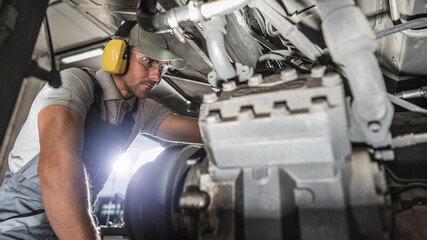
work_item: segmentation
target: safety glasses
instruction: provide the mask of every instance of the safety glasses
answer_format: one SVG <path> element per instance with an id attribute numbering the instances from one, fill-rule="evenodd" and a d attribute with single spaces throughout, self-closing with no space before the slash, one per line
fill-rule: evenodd
<path id="1" fill-rule="evenodd" d="M 163 64 L 156 60 L 154 60 L 136 51 L 131 51 L 133 50 L 129 51 L 134 54 L 135 54 L 136 57 L 138 62 L 143 66 L 149 70 L 151 71 L 155 70 L 159 70 L 160 76 L 162 76 L 168 71 L 169 67 L 169 63 L 163 63 Z"/>

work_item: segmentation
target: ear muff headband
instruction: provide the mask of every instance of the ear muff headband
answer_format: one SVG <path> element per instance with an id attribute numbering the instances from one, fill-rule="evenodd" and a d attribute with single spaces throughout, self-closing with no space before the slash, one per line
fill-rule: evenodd
<path id="1" fill-rule="evenodd" d="M 128 48 L 128 44 L 126 40 L 120 39 L 111 39 L 107 44 L 104 49 L 102 60 L 102 66 L 105 71 L 111 74 L 123 74 L 127 71 Z"/>

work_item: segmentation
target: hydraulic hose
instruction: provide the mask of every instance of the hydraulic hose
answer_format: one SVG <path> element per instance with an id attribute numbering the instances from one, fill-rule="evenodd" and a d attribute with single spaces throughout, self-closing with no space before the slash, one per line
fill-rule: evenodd
<path id="1" fill-rule="evenodd" d="M 390 13 L 392 21 L 398 21 L 400 18 L 400 14 L 398 6 L 397 0 L 389 0 Z"/>
<path id="2" fill-rule="evenodd" d="M 207 2 L 200 5 L 200 12 L 204 19 L 208 19 L 214 16 L 219 15 L 225 15 L 230 13 L 237 9 L 239 9 L 243 7 L 247 4 L 248 0 L 217 0 L 215 1 Z"/>
<path id="3" fill-rule="evenodd" d="M 392 144 L 392 148 L 394 148 L 405 147 L 427 142 L 427 133 L 418 133 L 420 134 L 408 133 L 410 134 L 401 135 L 393 138 Z"/>
<path id="4" fill-rule="evenodd" d="M 220 78 L 224 80 L 227 80 L 235 77 L 237 74 L 235 69 L 229 60 L 227 56 L 224 39 L 226 31 L 225 26 L 226 23 L 224 17 L 215 16 L 211 18 L 211 20 L 204 22 L 202 22 L 202 26 L 207 43 L 208 51 L 210 58 Z"/>
<path id="5" fill-rule="evenodd" d="M 396 93 L 392 94 L 395 96 L 402 99 L 422 98 L 427 98 L 427 86 L 424 86 L 424 87 L 416 89 L 409 90 Z"/>
<path id="6" fill-rule="evenodd" d="M 427 109 L 422 108 L 412 103 L 402 99 L 398 97 L 391 94 L 387 94 L 388 97 L 391 102 L 395 104 L 412 112 L 420 113 L 421 114 L 427 114 Z"/>
<path id="7" fill-rule="evenodd" d="M 409 21 L 395 26 L 385 30 L 377 32 L 376 34 L 376 38 L 379 39 L 392 34 L 406 30 L 413 28 L 422 28 L 427 27 L 427 17 L 423 17 L 425 18 L 420 18 Z"/>
<path id="8" fill-rule="evenodd" d="M 389 129 L 394 111 L 391 104 L 386 96 L 386 90 L 380 67 L 374 53 L 378 46 L 368 21 L 359 8 L 354 5 L 354 1 L 320 0 L 318 3 L 318 7 L 322 20 L 322 29 L 326 44 L 334 61 L 344 66 L 348 77 L 350 87 L 354 97 L 352 105 L 352 118 L 359 128 L 358 135 L 362 136 L 366 142 L 374 146 L 385 145 L 389 139 Z"/>

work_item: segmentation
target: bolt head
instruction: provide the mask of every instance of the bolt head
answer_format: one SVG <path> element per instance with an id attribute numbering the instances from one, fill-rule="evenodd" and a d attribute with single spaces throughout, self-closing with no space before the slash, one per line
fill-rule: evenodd
<path id="1" fill-rule="evenodd" d="M 339 74 L 337 73 L 329 73 L 322 77 L 322 85 L 326 87 L 334 87 L 340 85 L 342 82 L 342 80 Z"/>
<path id="2" fill-rule="evenodd" d="M 186 161 L 186 165 L 191 166 L 195 165 L 197 162 L 197 160 L 193 159 L 189 159 Z"/>
<path id="3" fill-rule="evenodd" d="M 255 75 L 249 78 L 248 83 L 249 86 L 255 86 L 263 82 L 263 78 L 261 74 L 255 74 Z"/>
<path id="4" fill-rule="evenodd" d="M 219 79 L 218 75 L 216 71 L 213 71 L 209 72 L 207 76 L 208 80 L 208 81 L 212 86 L 217 87 L 218 87 L 218 79 Z"/>
<path id="5" fill-rule="evenodd" d="M 222 90 L 225 92 L 229 92 L 235 90 L 237 87 L 235 82 L 234 81 L 230 81 L 230 82 L 223 83 L 222 86 Z"/>
<path id="6" fill-rule="evenodd" d="M 298 78 L 298 74 L 296 70 L 292 68 L 290 69 L 286 69 L 282 71 L 281 70 L 280 78 L 281 76 L 281 80 L 285 81 L 289 81 L 296 80 Z"/>
<path id="7" fill-rule="evenodd" d="M 299 188 L 294 189 L 294 190 L 296 202 L 297 202 L 298 206 L 308 206 L 312 205 L 315 201 L 315 197 L 313 192 L 311 189 Z"/>
<path id="8" fill-rule="evenodd" d="M 394 56 L 392 56 L 392 61 L 394 64 L 398 64 L 398 59 Z"/>
<path id="9" fill-rule="evenodd" d="M 312 67 L 311 73 L 311 77 L 314 78 L 320 78 L 324 76 L 326 68 L 325 66 L 317 66 L 313 68 Z"/>
<path id="10" fill-rule="evenodd" d="M 207 79 L 213 80 L 217 80 L 218 79 L 218 75 L 217 72 L 213 71 L 212 71 L 210 72 L 209 72 L 207 76 L 209 78 Z"/>
<path id="11" fill-rule="evenodd" d="M 370 131 L 375 133 L 379 132 L 381 128 L 381 124 L 378 122 L 372 122 L 370 123 L 369 123 L 368 127 Z"/>

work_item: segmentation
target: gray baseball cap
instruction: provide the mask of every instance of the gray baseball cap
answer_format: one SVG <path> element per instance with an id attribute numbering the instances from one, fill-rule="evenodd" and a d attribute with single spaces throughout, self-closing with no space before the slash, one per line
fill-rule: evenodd
<path id="1" fill-rule="evenodd" d="M 133 46 L 140 50 L 142 53 L 151 58 L 158 61 L 170 61 L 170 65 L 174 68 L 180 70 L 184 69 L 186 65 L 185 60 L 168 50 L 168 47 L 163 35 L 154 33 L 148 32 L 144 30 L 137 24 L 131 29 L 129 36 L 128 42 L 129 46 Z"/>

